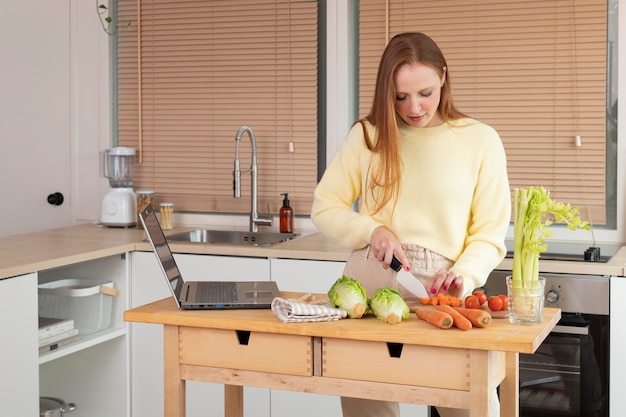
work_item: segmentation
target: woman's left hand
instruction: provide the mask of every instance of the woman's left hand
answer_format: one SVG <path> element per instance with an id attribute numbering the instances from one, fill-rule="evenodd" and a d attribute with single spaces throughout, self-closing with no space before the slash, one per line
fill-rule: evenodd
<path id="1" fill-rule="evenodd" d="M 440 292 L 459 297 L 463 296 L 464 284 L 464 280 L 462 276 L 448 270 L 440 270 L 435 273 L 426 287 L 429 294 L 434 295 Z"/>

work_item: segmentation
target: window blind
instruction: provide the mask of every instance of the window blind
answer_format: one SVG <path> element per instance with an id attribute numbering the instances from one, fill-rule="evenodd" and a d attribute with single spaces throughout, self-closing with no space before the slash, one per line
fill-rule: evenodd
<path id="1" fill-rule="evenodd" d="M 154 189 L 156 203 L 173 200 L 180 211 L 242 213 L 250 212 L 251 181 L 249 173 L 242 172 L 242 198 L 233 198 L 233 164 L 235 157 L 235 137 L 241 125 L 249 125 L 254 131 L 257 146 L 259 211 L 277 213 L 283 200 L 279 193 L 288 193 L 295 214 L 309 213 L 317 177 L 317 50 L 318 16 L 316 1 L 273 0 L 118 0 L 118 22 L 130 22 L 130 28 L 118 31 L 118 144 L 138 149 L 134 189 Z M 245 134 L 239 148 L 240 169 L 249 170 L 251 162 L 251 142 Z"/>
<path id="2" fill-rule="evenodd" d="M 606 101 L 607 7 L 606 0 L 531 0 L 527 1 L 507 0 L 441 0 L 400 1 L 360 0 L 360 64 L 359 111 L 362 118 L 370 111 L 378 62 L 388 40 L 395 34 L 408 31 L 424 32 L 437 42 L 447 58 L 454 102 L 464 112 L 496 128 L 506 148 L 511 189 L 540 184 L 550 190 L 553 199 L 581 207 L 581 216 L 596 225 L 606 223 Z M 580 136 L 582 146 L 576 146 L 576 136 Z"/>

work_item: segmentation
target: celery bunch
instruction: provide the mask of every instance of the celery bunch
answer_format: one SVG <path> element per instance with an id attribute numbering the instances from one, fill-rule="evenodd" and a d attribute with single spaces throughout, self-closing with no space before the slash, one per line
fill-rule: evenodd
<path id="1" fill-rule="evenodd" d="M 590 230 L 589 223 L 580 219 L 577 208 L 573 208 L 568 204 L 554 202 L 550 197 L 549 191 L 540 186 L 532 186 L 525 189 L 514 189 L 514 254 L 512 279 L 516 287 L 522 287 L 529 286 L 532 281 L 538 280 L 539 274 L 538 264 L 540 253 L 547 250 L 546 238 L 553 234 L 548 227 L 554 223 L 565 223 L 570 230 L 582 229 Z"/>

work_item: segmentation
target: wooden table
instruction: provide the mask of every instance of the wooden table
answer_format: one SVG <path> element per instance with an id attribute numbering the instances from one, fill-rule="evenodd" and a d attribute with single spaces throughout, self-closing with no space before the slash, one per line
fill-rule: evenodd
<path id="1" fill-rule="evenodd" d="M 519 417 L 518 364 L 519 353 L 534 353 L 562 316 L 559 309 L 545 308 L 543 324 L 531 326 L 510 325 L 506 319 L 494 319 L 489 327 L 462 331 L 456 328 L 442 330 L 421 321 L 413 313 L 408 321 L 393 325 L 378 321 L 371 315 L 365 318 L 313 323 L 281 323 L 270 310 L 188 311 L 178 309 L 170 297 L 123 313 L 126 321 L 164 325 L 164 396 L 166 417 L 184 417 L 186 413 L 185 394 L 185 380 L 221 383 L 225 385 L 225 417 L 243 417 L 243 386 L 249 386 L 333 395 L 470 409 L 470 417 L 489 417 L 488 402 L 496 387 L 500 386 L 501 417 Z M 283 294 L 291 298 L 298 294 Z"/>

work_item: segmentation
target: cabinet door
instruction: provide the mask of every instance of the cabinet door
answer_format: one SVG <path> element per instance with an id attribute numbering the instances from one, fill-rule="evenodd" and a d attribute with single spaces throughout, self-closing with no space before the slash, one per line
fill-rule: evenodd
<path id="1" fill-rule="evenodd" d="M 292 259 L 271 258 L 271 280 L 276 281 L 281 291 L 311 292 L 314 293 L 326 293 L 336 280 L 341 277 L 346 262 L 310 260 Z"/>
<path id="2" fill-rule="evenodd" d="M 626 297 L 626 278 L 622 277 L 611 277 L 610 282 L 610 327 L 616 331 L 611 331 L 610 338 L 610 369 L 609 396 L 610 400 L 609 405 L 609 415 L 612 416 L 622 415 L 626 406 L 626 399 L 622 397 L 623 393 L 623 388 L 626 387 L 626 375 L 623 373 L 626 368 L 626 357 L 623 353 L 626 349 L 626 334 L 621 332 L 622 323 L 621 322 L 626 315 L 626 303 L 623 302 Z"/>
<path id="3" fill-rule="evenodd" d="M 0 176 L 9 180 L 4 180 L 2 186 L 3 194 L 12 196 L 3 201 L 3 218 L 11 221 L 4 221 L 0 233 L 0 237 L 33 231 L 49 229 L 71 224 L 70 188 L 72 184 L 71 139 L 72 120 L 70 113 L 73 103 L 69 100 L 78 96 L 70 84 L 76 68 L 72 66 L 70 32 L 74 24 L 70 19 L 73 15 L 69 1 L 34 0 L 26 2 L 19 0 L 3 0 L 0 18 L 0 49 L 2 53 L 2 76 L 0 80 L 0 95 L 5 99 L 0 109 L 0 135 L 3 139 L 3 162 L 0 166 Z M 59 206 L 47 204 L 47 195 L 60 191 L 65 197 L 65 203 Z M 37 170 L 45 166 L 45 175 L 24 175 L 26 169 Z M 15 38 L 19 33 L 28 35 Z M 82 43 L 83 39 L 74 42 Z"/>
<path id="4" fill-rule="evenodd" d="M 0 390 L 0 402 L 2 406 L 2 415 L 11 416 L 33 416 L 38 415 L 39 404 L 38 363 L 38 356 L 37 313 L 38 309 L 37 296 L 37 274 L 32 274 L 0 280 L 0 326 L 2 330 L 4 343 L 0 344 Z"/>
<path id="5" fill-rule="evenodd" d="M 159 325 L 131 323 L 131 352 L 132 416 L 156 416 L 163 415 L 163 328 Z M 182 275 L 188 280 L 269 280 L 269 261 L 265 258 L 248 258 L 221 256 L 175 254 L 174 256 Z M 170 296 L 170 292 L 155 257 L 152 252 L 134 252 L 132 256 L 131 277 L 131 305 L 135 307 Z M 223 385 L 190 381 L 186 384 L 187 390 L 187 417 L 220 417 L 224 415 Z M 245 415 L 253 417 L 269 417 L 269 390 L 246 387 L 244 397 Z"/>

